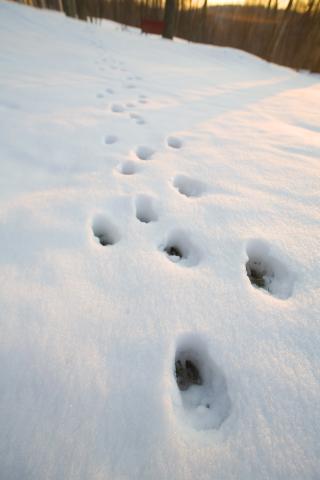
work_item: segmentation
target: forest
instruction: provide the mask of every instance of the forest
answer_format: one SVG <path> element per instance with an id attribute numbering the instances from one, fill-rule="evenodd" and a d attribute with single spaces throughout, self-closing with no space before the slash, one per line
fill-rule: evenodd
<path id="1" fill-rule="evenodd" d="M 209 5 L 207 0 L 85 0 L 24 0 L 20 3 L 25 3 L 41 8 L 50 8 L 62 11 L 69 16 L 78 18 L 85 21 L 99 21 L 104 18 L 118 22 L 124 27 L 129 26 L 140 27 L 143 20 L 165 21 L 168 30 L 165 36 L 169 38 L 176 36 L 194 42 L 238 48 L 246 51 L 272 62 L 298 69 L 308 70 L 312 72 L 320 72 L 320 0 L 288 0 L 286 4 L 279 5 L 278 0 L 247 0 L 243 5 Z"/>

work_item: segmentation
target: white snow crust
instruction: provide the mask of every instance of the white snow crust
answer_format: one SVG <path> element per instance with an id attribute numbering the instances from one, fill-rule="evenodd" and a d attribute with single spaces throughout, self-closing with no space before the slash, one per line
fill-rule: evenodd
<path id="1" fill-rule="evenodd" d="M 320 77 L 276 66 L 240 51 L 140 35 L 139 30 L 104 21 L 101 26 L 70 19 L 61 14 L 1 1 L 0 7 L 0 143 L 1 147 L 0 206 L 0 480 L 192 480 L 317 480 L 320 475 L 320 347 L 319 324 L 320 237 L 319 233 Z M 175 376 L 175 358 L 196 362 L 204 383 L 179 391 Z M 252 284 L 247 274 L 263 276 L 264 288 Z"/>

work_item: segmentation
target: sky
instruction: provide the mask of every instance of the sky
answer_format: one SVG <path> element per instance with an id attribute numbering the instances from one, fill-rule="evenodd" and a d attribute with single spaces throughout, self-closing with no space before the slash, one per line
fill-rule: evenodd
<path id="1" fill-rule="evenodd" d="M 213 0 L 209 0 L 208 3 L 208 5 L 213 5 L 222 4 L 233 3 L 231 4 L 240 3 L 238 4 L 244 3 L 243 0 Z"/>

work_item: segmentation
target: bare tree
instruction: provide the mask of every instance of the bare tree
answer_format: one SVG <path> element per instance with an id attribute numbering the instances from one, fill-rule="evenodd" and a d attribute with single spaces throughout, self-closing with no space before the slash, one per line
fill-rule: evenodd
<path id="1" fill-rule="evenodd" d="M 63 6 L 63 8 L 67 16 L 74 17 L 78 16 L 77 15 L 77 13 L 76 0 L 62 0 Z"/>
<path id="2" fill-rule="evenodd" d="M 201 13 L 201 41 L 205 43 L 207 39 L 206 31 L 207 29 L 207 6 L 208 0 L 204 0 Z"/>
<path id="3" fill-rule="evenodd" d="M 279 8 L 280 0 L 245 0 L 244 5 L 212 5 L 206 0 L 15 0 L 19 2 L 42 8 L 53 8 L 64 11 L 67 15 L 85 20 L 108 18 L 114 21 L 140 27 L 142 19 L 160 20 L 164 16 L 165 26 L 163 36 L 172 40 L 174 34 L 189 41 L 203 42 L 243 49 L 268 60 L 295 68 L 301 68 L 320 73 L 320 0 L 286 0 L 283 8 Z"/>
<path id="4" fill-rule="evenodd" d="M 171 39 L 173 38 L 174 30 L 175 17 L 176 5 L 176 0 L 166 0 L 165 6 L 164 19 L 164 26 L 163 37 L 166 38 Z"/>

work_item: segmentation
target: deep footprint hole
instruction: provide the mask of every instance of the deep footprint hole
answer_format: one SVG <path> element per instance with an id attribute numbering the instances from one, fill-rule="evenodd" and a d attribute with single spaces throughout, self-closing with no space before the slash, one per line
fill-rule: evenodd
<path id="1" fill-rule="evenodd" d="M 194 266 L 199 262 L 200 258 L 200 252 L 190 240 L 189 235 L 185 232 L 181 230 L 174 230 L 168 235 L 166 239 L 160 247 L 160 249 L 166 254 L 168 259 L 174 263 L 180 263 L 185 266 Z"/>
<path id="2" fill-rule="evenodd" d="M 136 212 L 136 216 L 139 221 L 143 223 L 148 223 L 153 222 L 158 220 L 157 207 L 156 209 L 155 201 L 151 196 L 141 194 L 137 196 L 135 202 Z"/>
<path id="3" fill-rule="evenodd" d="M 282 299 L 286 299 L 292 295 L 294 280 L 294 276 L 283 262 L 278 258 L 272 254 L 270 246 L 261 240 L 253 240 L 249 242 L 248 241 L 247 250 L 248 259 L 246 263 L 246 272 L 251 284 L 255 287 L 266 291 L 274 296 Z"/>
<path id="4" fill-rule="evenodd" d="M 164 251 L 166 252 L 169 257 L 173 257 L 177 259 L 179 259 L 183 258 L 183 254 L 178 246 L 174 245 L 170 245 L 166 247 L 165 247 Z"/>
<path id="5" fill-rule="evenodd" d="M 99 241 L 100 245 L 105 246 L 110 246 L 116 244 L 120 240 L 120 236 L 116 228 L 104 215 L 97 215 L 94 219 L 92 225 L 92 230 L 94 235 Z"/>
<path id="6" fill-rule="evenodd" d="M 191 360 L 187 353 L 186 358 L 178 357 L 175 361 L 175 375 L 177 383 L 179 390 L 184 391 L 188 389 L 192 385 L 202 385 L 203 381 L 200 372 L 199 367 L 197 366 L 195 361 Z"/>
<path id="7" fill-rule="evenodd" d="M 274 273 L 261 258 L 255 257 L 247 262 L 246 266 L 247 274 L 249 278 L 251 283 L 256 286 L 268 290 L 268 286 L 271 282 L 274 277 Z"/>
<path id="8" fill-rule="evenodd" d="M 182 411 L 193 427 L 198 430 L 206 429 L 219 428 L 229 415 L 231 410 L 231 403 L 228 391 L 226 379 L 222 371 L 215 363 L 209 353 L 207 344 L 203 338 L 195 334 L 190 333 L 182 335 L 179 339 L 177 343 L 174 361 L 174 378 L 180 395 Z"/>

